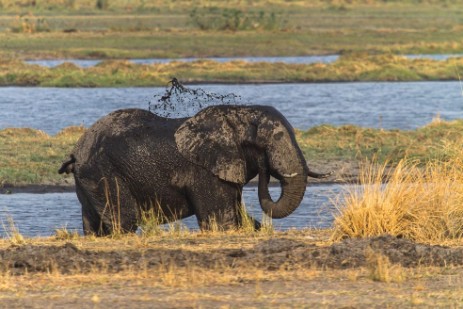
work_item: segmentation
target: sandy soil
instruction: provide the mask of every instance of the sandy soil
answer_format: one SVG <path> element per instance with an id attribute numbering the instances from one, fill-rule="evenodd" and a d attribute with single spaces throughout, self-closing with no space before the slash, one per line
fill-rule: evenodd
<path id="1" fill-rule="evenodd" d="M 4 242 L 0 247 L 0 307 L 19 308 L 67 307 L 88 308 L 111 305 L 123 308 L 148 308 L 163 307 L 167 308 L 252 307 L 288 307 L 371 308 L 424 306 L 428 307 L 458 307 L 463 305 L 463 246 L 448 247 L 414 243 L 409 240 L 386 236 L 367 239 L 350 239 L 337 243 L 329 243 L 326 231 L 302 231 L 278 232 L 268 236 L 224 236 L 195 234 L 185 237 L 161 237 L 147 238 L 132 236 L 127 239 L 92 239 L 78 238 L 74 240 L 44 242 L 32 240 L 20 245 Z"/>

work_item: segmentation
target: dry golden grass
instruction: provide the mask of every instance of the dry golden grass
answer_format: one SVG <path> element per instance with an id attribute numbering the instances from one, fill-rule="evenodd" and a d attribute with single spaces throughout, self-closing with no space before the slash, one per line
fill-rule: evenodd
<path id="1" fill-rule="evenodd" d="M 40 307 L 90 307 L 108 305 L 123 307 L 151 308 L 155 304 L 160 307 L 258 307 L 336 307 L 340 305 L 356 307 L 400 307 L 423 304 L 435 307 L 457 307 L 462 300 L 463 272 L 462 267 L 428 267 L 404 268 L 390 263 L 385 257 L 368 250 L 364 253 L 369 263 L 364 267 L 337 270 L 282 263 L 277 269 L 267 269 L 263 263 L 221 263 L 221 259 L 227 256 L 217 256 L 217 260 L 207 268 L 194 264 L 174 264 L 167 256 L 159 266 L 131 268 L 115 273 L 111 271 L 110 265 L 99 267 L 90 273 L 84 274 L 77 269 L 72 274 L 64 274 L 51 267 L 47 273 L 28 273 L 17 276 L 7 271 L 0 272 L 0 300 L 3 306 Z M 114 238 L 76 237 L 71 239 L 57 237 L 25 239 L 25 246 L 61 246 L 70 242 L 80 250 L 89 250 L 97 253 L 152 249 L 160 253 L 165 249 L 185 252 L 189 251 L 210 254 L 217 250 L 252 248 L 263 240 L 275 241 L 279 240 L 298 241 L 319 246 L 330 246 L 329 231 L 306 230 L 302 231 L 275 232 L 272 236 L 260 235 L 252 237 L 236 232 L 192 232 L 175 238 L 165 234 L 150 237 L 127 235 Z M 11 245 L 7 239 L 0 239 L 0 250 L 11 249 Z M 261 260 L 257 254 L 255 262 Z"/>
<path id="2" fill-rule="evenodd" d="M 463 154 L 456 144 L 448 161 L 437 161 L 427 163 L 425 167 L 419 167 L 416 162 L 401 160 L 394 170 L 387 170 L 385 164 L 380 166 L 373 164 L 364 169 L 360 178 L 362 186 L 352 189 L 339 199 L 339 213 L 335 216 L 333 239 L 340 239 L 344 237 L 368 237 L 388 234 L 396 236 L 405 237 L 422 242 L 441 243 L 447 241 L 461 241 L 463 234 Z"/>
<path id="3" fill-rule="evenodd" d="M 395 265 L 391 263 L 388 257 L 378 253 L 369 248 L 365 254 L 367 261 L 367 268 L 370 274 L 370 278 L 375 281 L 388 282 L 402 282 L 405 278 L 405 271 L 401 265 Z"/>
<path id="4" fill-rule="evenodd" d="M 71 64 L 67 64 L 51 68 L 25 63 L 15 60 L 0 61 L 0 85 L 5 86 L 13 85 L 28 86 L 79 87 L 108 87 L 165 85 L 174 76 L 180 77 L 184 83 L 222 82 L 227 83 L 279 82 L 372 81 L 410 81 L 433 80 L 458 80 L 458 72 L 463 71 L 463 58 L 451 58 L 444 61 L 425 59 L 409 59 L 405 57 L 385 53 L 384 55 L 354 54 L 341 56 L 337 61 L 330 63 L 299 64 L 234 61 L 224 63 L 208 60 L 197 60 L 193 62 L 175 62 L 155 64 L 136 64 L 121 60 L 107 60 L 93 67 L 81 68 Z"/>

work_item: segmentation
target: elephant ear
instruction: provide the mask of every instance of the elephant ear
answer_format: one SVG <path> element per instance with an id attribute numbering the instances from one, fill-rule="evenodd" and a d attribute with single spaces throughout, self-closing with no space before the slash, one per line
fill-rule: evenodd
<path id="1" fill-rule="evenodd" d="M 240 184 L 244 184 L 246 179 L 245 171 L 246 165 L 245 159 L 241 149 L 234 129 L 231 125 L 233 116 L 223 110 L 215 108 L 207 108 L 183 123 L 175 133 L 175 138 L 178 150 L 187 160 L 203 167 L 210 171 L 221 179 L 231 182 Z"/>

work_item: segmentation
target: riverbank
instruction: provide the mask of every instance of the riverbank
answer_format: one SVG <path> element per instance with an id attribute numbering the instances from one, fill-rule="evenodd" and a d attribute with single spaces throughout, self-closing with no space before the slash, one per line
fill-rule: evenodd
<path id="1" fill-rule="evenodd" d="M 430 81 L 459 80 L 460 73 L 463 74 L 463 58 L 451 58 L 442 61 L 427 59 L 409 59 L 403 56 L 355 54 L 342 56 L 332 63 L 296 64 L 236 61 L 222 63 L 210 60 L 199 60 L 191 62 L 177 62 L 150 64 L 139 64 L 122 60 L 104 61 L 93 67 L 82 68 L 70 63 L 64 63 L 52 68 L 27 63 L 17 60 L 0 60 L 0 86 L 80 87 L 134 87 L 164 86 L 175 76 L 179 77 L 184 84 L 205 83 L 285 83 L 349 82 L 362 81 Z"/>
<path id="2" fill-rule="evenodd" d="M 388 236 L 331 242 L 329 229 L 247 234 L 243 232 L 169 232 L 155 236 L 146 237 L 133 235 L 108 238 L 80 237 L 63 232 L 54 237 L 30 239 L 14 242 L 13 238 L 0 240 L 0 297 L 2 304 L 11 308 L 71 307 L 88 308 L 110 305 L 120 307 L 136 306 L 140 308 L 165 307 L 171 308 L 236 306 L 257 307 L 337 307 L 341 306 L 364 307 L 408 307 L 412 306 L 453 307 L 461 304 L 463 276 L 461 243 L 454 243 L 447 247 L 428 245 Z"/>

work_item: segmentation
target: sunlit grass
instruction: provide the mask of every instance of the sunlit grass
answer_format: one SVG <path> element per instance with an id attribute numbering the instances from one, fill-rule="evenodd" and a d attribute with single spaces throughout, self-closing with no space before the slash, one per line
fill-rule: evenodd
<path id="1" fill-rule="evenodd" d="M 127 58 L 241 56 L 287 56 L 329 54 L 343 54 L 355 51 L 366 51 L 373 53 L 413 54 L 418 53 L 461 53 L 463 49 L 461 41 L 460 9 L 457 1 L 421 1 L 418 6 L 414 0 L 404 1 L 356 0 L 282 1 L 278 0 L 268 1 L 165 1 L 81 0 L 23 1 L 3 0 L 1 4 L 0 21 L 0 41 L 4 42 L 0 54 L 22 59 L 61 58 Z M 214 17 L 219 19 L 236 12 L 236 16 L 226 17 L 232 22 L 245 16 L 277 16 L 270 27 L 265 27 L 259 18 L 252 20 L 249 27 L 216 31 Z M 390 67 L 382 72 L 389 78 L 391 73 L 413 77 L 397 67 Z M 204 28 L 197 24 L 194 17 L 198 15 L 205 20 L 213 19 Z M 108 7 L 98 10 L 96 2 L 106 2 Z"/>
<path id="2" fill-rule="evenodd" d="M 375 281 L 386 282 L 386 283 L 393 282 L 401 282 L 405 280 L 405 274 L 406 272 L 401 265 L 397 264 L 392 264 L 388 257 L 376 252 L 370 248 L 369 248 L 365 254 L 366 255 L 367 267 L 371 279 Z"/>
<path id="3" fill-rule="evenodd" d="M 148 239 L 152 237 L 171 237 L 176 238 L 183 237 L 189 234 L 189 230 L 187 226 L 182 222 L 179 216 L 173 215 L 173 219 L 169 220 L 163 212 L 162 214 L 161 207 L 159 202 L 155 202 L 149 209 L 145 210 L 141 210 L 139 226 L 140 234 L 144 239 Z"/>
<path id="4" fill-rule="evenodd" d="M 409 81 L 432 80 L 458 80 L 458 72 L 463 72 L 463 58 L 451 58 L 445 61 L 441 61 L 425 59 L 409 59 L 400 56 L 386 55 L 375 56 L 363 55 L 341 57 L 336 62 L 329 64 L 296 64 L 235 61 L 223 63 L 207 60 L 200 60 L 192 62 L 177 62 L 145 65 L 132 63 L 127 61 L 105 61 L 94 67 L 81 68 L 72 64 L 64 64 L 54 68 L 41 67 L 36 65 L 30 65 L 16 60 L 12 61 L 6 60 L 0 62 L 0 85 L 46 86 L 67 87 L 104 87 L 142 86 L 165 85 L 174 76 L 181 77 L 182 82 L 186 83 L 217 82 L 232 83 L 241 82 L 245 83 L 256 82 L 293 82 L 358 81 Z"/>
<path id="5" fill-rule="evenodd" d="M 463 153 L 459 149 L 461 144 L 454 144 L 455 153 L 445 161 L 430 161 L 423 167 L 419 167 L 415 161 L 401 160 L 393 170 L 388 170 L 384 164 L 379 166 L 375 164 L 367 165 L 361 176 L 361 186 L 350 190 L 341 198 L 338 206 L 339 212 L 335 217 L 333 239 L 341 239 L 345 237 L 370 237 L 388 234 L 396 236 L 409 238 L 415 241 L 436 243 L 463 238 Z"/>
<path id="6" fill-rule="evenodd" d="M 11 184 L 49 183 L 58 182 L 60 181 L 56 174 L 64 159 L 70 152 L 74 144 L 84 131 L 84 127 L 70 127 L 62 131 L 54 136 L 50 136 L 42 131 L 31 129 L 11 128 L 0 130 L 0 185 L 8 183 Z"/>
<path id="7" fill-rule="evenodd" d="M 190 306 L 192 302 L 208 306 L 220 307 L 231 303 L 246 307 L 253 303 L 257 307 L 265 307 L 269 304 L 285 306 L 306 306 L 310 304 L 316 307 L 329 305 L 335 307 L 348 303 L 353 305 L 366 304 L 367 308 L 375 304 L 393 304 L 399 307 L 426 303 L 434 306 L 453 307 L 461 302 L 462 267 L 457 266 L 405 268 L 389 262 L 387 258 L 373 251 L 365 252 L 366 266 L 342 269 L 310 265 L 304 258 L 296 263 L 290 256 L 294 253 L 303 254 L 304 245 L 309 250 L 316 247 L 330 249 L 329 230 L 295 230 L 284 232 L 278 231 L 271 235 L 255 235 L 251 237 L 235 231 L 209 233 L 192 232 L 176 237 L 166 234 L 146 237 L 132 234 L 116 237 L 42 237 L 26 239 L 26 247 L 21 244 L 12 245 L 9 239 L 0 239 L 0 250 L 6 253 L 27 248 L 17 262 L 28 261 L 28 253 L 46 247 L 62 248 L 59 254 L 52 256 L 32 255 L 48 261 L 47 268 L 19 274 L 12 273 L 17 269 L 8 261 L 0 264 L 0 298 L 3 305 L 32 303 L 39 305 L 61 304 L 71 299 L 80 305 L 92 307 L 99 303 L 110 303 L 115 299 L 118 305 L 140 303 L 148 307 L 155 303 L 169 307 L 181 305 Z M 294 251 L 276 247 L 265 255 L 262 245 L 280 241 L 294 242 Z M 94 267 L 82 269 L 75 263 L 86 256 L 95 258 Z M 62 256 L 67 257 L 77 266 L 69 268 L 69 272 L 61 272 L 58 263 L 66 263 Z M 283 259 L 285 255 L 292 263 L 272 264 L 273 257 Z M 130 257 L 134 253 L 146 254 L 149 258 L 133 261 Z M 127 268 L 116 271 L 112 267 L 120 262 Z M 199 256 L 211 256 L 212 263 L 203 261 Z M 117 258 L 111 266 L 109 256 Z M 106 258 L 99 259 L 105 252 Z M 309 261 L 313 257 L 305 256 Z M 157 289 L 161 292 L 153 294 Z"/>
<path id="8" fill-rule="evenodd" d="M 65 240 L 70 241 L 79 239 L 80 236 L 76 230 L 71 231 L 66 228 L 68 227 L 64 227 L 55 230 L 55 234 L 54 236 L 56 240 Z"/>
<path id="9" fill-rule="evenodd" d="M 2 222 L 3 228 L 8 240 L 11 245 L 21 245 L 25 243 L 25 239 L 23 235 L 21 234 L 12 217 L 11 216 L 7 216 L 7 222 Z"/>

